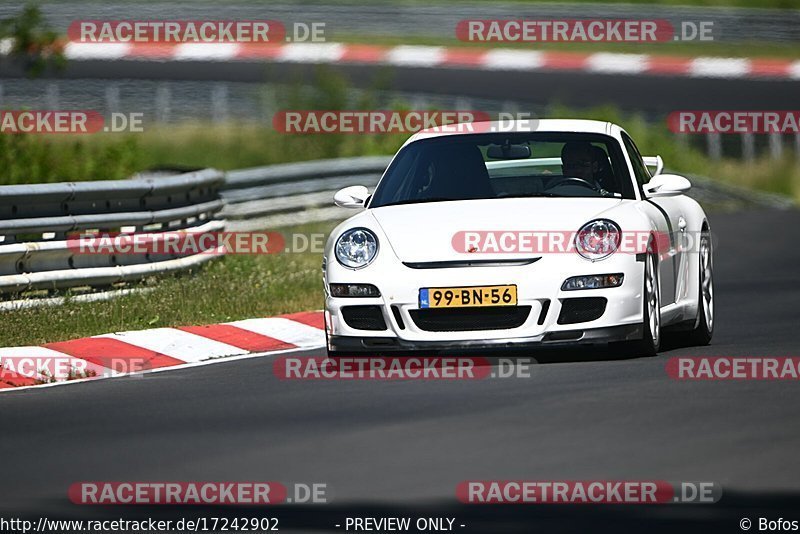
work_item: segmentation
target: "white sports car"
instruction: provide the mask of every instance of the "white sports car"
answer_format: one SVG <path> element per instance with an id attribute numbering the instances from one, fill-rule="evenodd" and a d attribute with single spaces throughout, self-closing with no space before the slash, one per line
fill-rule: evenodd
<path id="1" fill-rule="evenodd" d="M 687 178 L 662 173 L 661 157 L 643 158 L 627 133 L 614 123 L 584 120 L 542 120 L 532 125 L 483 123 L 451 132 L 422 130 L 402 145 L 371 195 L 364 186 L 349 186 L 334 195 L 338 207 L 366 208 L 334 228 L 324 251 L 325 320 L 329 355 L 380 354 L 395 351 L 485 349 L 559 344 L 620 342 L 644 355 L 658 352 L 664 328 L 670 327 L 693 344 L 707 344 L 713 335 L 714 319 L 711 240 L 708 219 L 699 204 L 683 194 L 691 187 Z"/>

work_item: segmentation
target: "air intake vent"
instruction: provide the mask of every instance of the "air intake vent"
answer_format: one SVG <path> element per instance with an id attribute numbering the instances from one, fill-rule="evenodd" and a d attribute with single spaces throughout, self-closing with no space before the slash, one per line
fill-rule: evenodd
<path id="1" fill-rule="evenodd" d="M 401 314 L 399 307 L 396 305 L 392 305 L 391 308 L 393 315 L 398 326 L 401 330 L 405 330 L 405 325 L 403 320 Z"/>
<path id="2" fill-rule="evenodd" d="M 547 300 L 543 301 L 539 317 L 537 323 L 539 325 L 543 325 L 546 319 L 549 309 L 551 300 L 547 299 Z"/>
<path id="3" fill-rule="evenodd" d="M 468 331 L 510 329 L 519 327 L 526 321 L 532 306 L 497 306 L 493 307 L 425 309 L 411 310 L 410 315 L 416 326 L 422 330 L 435 332 L 458 331 Z"/>
<path id="4" fill-rule="evenodd" d="M 597 319 L 602 316 L 605 310 L 607 302 L 606 298 L 602 297 L 587 297 L 583 298 L 579 298 L 563 299 L 560 314 L 558 320 L 558 324 L 571 324 L 591 321 Z"/>
<path id="5" fill-rule="evenodd" d="M 386 330 L 387 328 L 380 305 L 365 305 L 363 306 L 345 306 L 341 308 L 342 317 L 347 325 L 354 329 L 380 331 Z"/>

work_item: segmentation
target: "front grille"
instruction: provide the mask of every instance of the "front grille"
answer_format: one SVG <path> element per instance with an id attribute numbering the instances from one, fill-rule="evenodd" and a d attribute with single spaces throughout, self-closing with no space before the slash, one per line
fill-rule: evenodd
<path id="1" fill-rule="evenodd" d="M 363 305 L 361 306 L 345 306 L 341 308 L 342 317 L 347 325 L 354 329 L 382 331 L 387 329 L 383 314 L 380 306 L 374 305 Z"/>
<path id="2" fill-rule="evenodd" d="M 563 299 L 560 313 L 558 319 L 558 324 L 569 324 L 585 322 L 594 320 L 602 316 L 605 310 L 607 302 L 606 298 L 602 297 L 586 297 L 582 298 Z"/>
<path id="3" fill-rule="evenodd" d="M 425 331 L 438 332 L 468 331 L 510 329 L 519 327 L 525 322 L 531 310 L 531 306 L 496 306 L 494 307 L 457 308 L 420 309 L 409 311 L 412 319 L 418 328 Z"/>

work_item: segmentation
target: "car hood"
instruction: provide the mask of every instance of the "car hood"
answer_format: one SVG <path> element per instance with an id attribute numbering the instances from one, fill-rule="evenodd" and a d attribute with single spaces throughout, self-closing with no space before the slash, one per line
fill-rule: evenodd
<path id="1" fill-rule="evenodd" d="M 590 220 L 600 217 L 611 217 L 610 213 L 621 205 L 633 202 L 614 198 L 507 198 L 495 199 L 437 202 L 380 207 L 368 210 L 380 227 L 398 258 L 405 262 L 426 262 L 464 260 L 467 255 L 456 250 L 453 244 L 455 235 L 460 232 L 491 231 L 522 231 L 575 232 Z M 479 259 L 507 259 L 531 257 L 530 251 L 526 254 L 504 252 L 481 254 Z"/>

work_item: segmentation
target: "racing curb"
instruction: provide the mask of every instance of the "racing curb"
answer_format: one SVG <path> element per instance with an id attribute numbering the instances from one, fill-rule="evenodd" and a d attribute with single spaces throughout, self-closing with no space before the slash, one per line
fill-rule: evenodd
<path id="1" fill-rule="evenodd" d="M 401 67 L 432 68 L 451 67 L 481 70 L 532 71 L 577 71 L 600 74 L 679 76 L 701 78 L 757 78 L 800 80 L 800 60 L 760 58 L 690 57 L 605 52 L 591 53 L 579 53 L 501 48 L 477 48 L 410 45 L 390 46 L 333 43 L 291 43 L 287 44 L 253 43 L 84 43 L 68 42 L 64 48 L 66 58 L 72 60 L 121 60 L 184 61 L 255 61 L 289 63 L 390 65 Z"/>
<path id="2" fill-rule="evenodd" d="M 67 382 L 122 376 L 144 371 L 152 371 L 179 366 L 193 365 L 212 360 L 251 355 L 268 355 L 272 353 L 323 348 L 325 344 L 323 312 L 312 311 L 267 318 L 249 319 L 214 325 L 161 328 L 106 334 L 37 346 L 0 348 L 0 359 L 4 365 L 11 360 L 18 366 L 13 369 L 6 366 L 0 370 L 0 391 L 10 391 L 21 387 L 42 386 Z M 62 372 L 43 374 L 42 370 L 52 366 L 54 362 L 59 362 Z M 86 369 L 80 377 L 68 376 L 64 369 Z M 24 367 L 24 373 L 16 372 Z M 20 365 L 25 360 L 26 365 Z"/>

